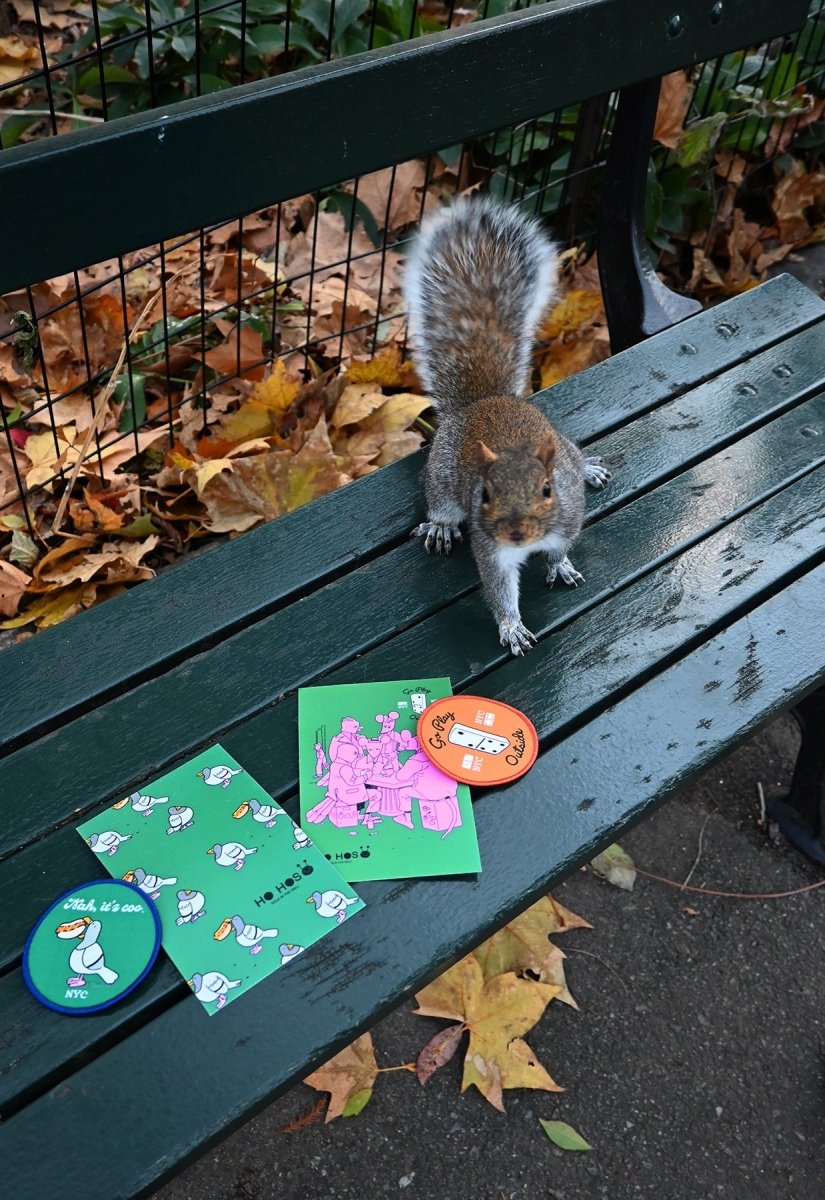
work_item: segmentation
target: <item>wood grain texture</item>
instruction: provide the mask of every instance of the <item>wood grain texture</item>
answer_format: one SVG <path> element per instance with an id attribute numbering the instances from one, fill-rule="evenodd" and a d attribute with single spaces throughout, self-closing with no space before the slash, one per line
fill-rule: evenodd
<path id="1" fill-rule="evenodd" d="M 243 536 L 163 573 L 160 577 L 4 651 L 4 687 L 0 689 L 0 756 L 59 722 L 212 645 L 322 585 L 325 581 L 403 540 L 421 513 L 419 478 L 424 456 L 417 454 Z M 550 418 L 571 436 L 591 442 L 618 424 L 655 408 L 711 376 L 732 371 L 761 351 L 775 367 L 776 355 L 770 348 L 794 330 L 804 330 L 825 314 L 825 304 L 792 278 L 784 275 L 747 294 L 734 299 L 552 388 L 536 397 Z M 679 353 L 689 332 L 697 354 Z M 614 483 L 598 503 L 611 503 L 618 487 Z M 731 378 L 731 387 L 750 378 L 746 372 Z M 117 644 L 117 653 L 101 654 L 99 649 Z M 712 385 L 707 392 L 709 406 L 714 403 Z M 719 334 L 721 324 L 734 332 Z"/>
<path id="2" fill-rule="evenodd" d="M 564 107 L 569 104 L 802 28 L 808 0 L 726 0 L 720 23 L 709 21 L 709 0 L 680 0 L 680 31 L 674 36 L 660 0 L 557 0 L 548 4 L 318 66 L 107 123 L 102 127 L 7 150 L 0 155 L 0 224 L 19 229 L 22 215 L 38 236 L 13 238 L 0 261 L 0 293 L 205 226 Z M 160 180 L 165 191 L 150 204 L 134 179 Z M 259 154 L 278 129 L 277 153 Z M 98 194 L 87 181 L 104 177 L 108 185 Z M 353 113 L 370 113 L 368 121 L 353 121 Z M 215 170 L 215 147 L 220 146 L 220 170 Z M 564 70 L 547 68 L 564 62 Z"/>
<path id="3" fill-rule="evenodd" d="M 825 678 L 825 645 L 820 635 L 825 566 L 803 576 L 696 651 L 600 715 L 593 723 L 544 754 L 529 774 L 502 793 L 486 792 L 475 803 L 484 870 L 478 878 L 374 884 L 363 889 L 369 905 L 332 938 L 322 940 L 287 970 L 274 973 L 209 1024 L 191 996 L 119 1042 L 0 1126 L 0 1151 L 6 1184 L 17 1200 L 40 1200 L 59 1191 L 82 1191 L 89 1200 L 108 1200 L 147 1193 L 327 1057 L 558 882 L 687 780 Z M 119 1113 L 126 1079 L 131 1089 L 153 1097 L 141 1120 L 140 1137 L 124 1138 L 121 1120 L 100 1121 L 100 1113 Z M 86 1132 L 95 1129 L 96 1171 L 87 1172 Z M 711 729 L 701 723 L 709 714 L 708 683 L 715 682 Z M 512 854 L 512 827 L 522 830 L 518 854 Z M 509 822 L 500 820 L 501 803 L 507 804 Z M 45 1145 L 49 1154 L 32 1154 L 32 1147 Z M 199 1103 L 181 1103 L 181 1096 L 196 1096 Z"/>

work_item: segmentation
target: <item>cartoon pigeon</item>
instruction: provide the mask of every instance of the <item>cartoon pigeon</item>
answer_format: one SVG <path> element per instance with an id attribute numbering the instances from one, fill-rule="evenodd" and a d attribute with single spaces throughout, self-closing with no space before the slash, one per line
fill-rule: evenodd
<path id="1" fill-rule="evenodd" d="M 165 878 L 152 874 L 148 874 L 142 868 L 138 867 L 132 871 L 128 871 L 123 877 L 126 882 L 134 883 L 144 894 L 148 895 L 154 900 L 158 899 L 161 887 L 174 885 L 177 881 L 176 877 Z"/>
<path id="2" fill-rule="evenodd" d="M 192 826 L 194 823 L 194 813 L 191 807 L 187 806 L 172 806 L 168 811 L 168 816 L 169 826 L 167 829 L 167 834 L 172 834 Z"/>
<path id="3" fill-rule="evenodd" d="M 69 987 L 84 987 L 86 975 L 98 975 L 104 984 L 113 984 L 118 978 L 118 974 L 105 966 L 103 950 L 97 942 L 102 927 L 99 921 L 86 916 L 78 920 L 62 924 L 56 928 L 57 938 L 68 939 L 80 938 L 79 944 L 69 954 L 69 967 L 76 974 L 67 980 Z"/>
<path id="4" fill-rule="evenodd" d="M 205 783 L 211 786 L 219 786 L 226 789 L 230 784 L 233 776 L 244 772 L 242 768 L 233 769 L 224 765 L 219 765 L 214 767 L 206 767 L 197 773 L 197 778 L 202 778 Z"/>
<path id="5" fill-rule="evenodd" d="M 293 825 L 294 838 L 293 849 L 297 851 L 302 851 L 313 845 L 313 843 L 307 834 L 297 825 Z"/>
<path id="6" fill-rule="evenodd" d="M 327 918 L 335 918 L 338 923 L 344 922 L 347 907 L 358 902 L 358 896 L 349 897 L 337 890 L 329 890 L 322 893 L 316 891 L 307 899 L 306 904 L 314 904 L 317 915 Z"/>
<path id="7" fill-rule="evenodd" d="M 145 816 L 151 815 L 154 806 L 158 804 L 164 804 L 168 802 L 169 797 L 153 797 L 146 795 L 141 795 L 140 792 L 134 792 L 124 799 L 115 803 L 112 807 L 117 810 L 124 807 L 130 803 L 134 811 L 140 813 Z"/>
<path id="8" fill-rule="evenodd" d="M 256 799 L 251 799 L 242 803 L 233 814 L 234 819 L 239 819 L 251 812 L 253 816 L 253 820 L 270 828 L 275 825 L 277 817 L 286 815 L 284 810 L 276 805 L 263 805 Z"/>
<path id="9" fill-rule="evenodd" d="M 298 956 L 305 950 L 304 946 L 288 943 L 282 943 L 279 948 L 281 956 L 281 966 Z"/>
<path id="10" fill-rule="evenodd" d="M 278 929 L 263 929 L 253 924 L 245 923 L 241 916 L 236 915 L 231 918 L 224 920 L 213 936 L 218 941 L 224 940 L 230 933 L 234 932 L 238 945 L 250 949 L 250 953 L 254 955 L 260 952 L 263 939 L 277 936 Z"/>
<path id="11" fill-rule="evenodd" d="M 209 972 L 203 975 L 196 973 L 187 981 L 198 999 L 205 1005 L 217 1000 L 217 1009 L 222 1008 L 226 1002 L 226 995 L 229 990 L 242 985 L 242 980 L 231 980 L 219 972 Z"/>
<path id="12" fill-rule="evenodd" d="M 231 842 L 223 844 L 216 844 L 206 853 L 214 856 L 216 863 L 222 866 L 234 866 L 237 871 L 243 867 L 246 857 L 257 852 L 257 848 L 245 848 L 239 843 Z"/>
<path id="13" fill-rule="evenodd" d="M 87 840 L 87 842 L 94 852 L 100 855 L 106 854 L 112 856 L 116 853 L 121 843 L 130 839 L 131 835 L 122 835 L 114 831 L 106 831 L 99 834 L 92 833 Z"/>
<path id="14" fill-rule="evenodd" d="M 177 895 L 179 916 L 176 920 L 177 925 L 196 922 L 205 912 L 205 897 L 200 891 L 186 889 L 179 889 Z"/>

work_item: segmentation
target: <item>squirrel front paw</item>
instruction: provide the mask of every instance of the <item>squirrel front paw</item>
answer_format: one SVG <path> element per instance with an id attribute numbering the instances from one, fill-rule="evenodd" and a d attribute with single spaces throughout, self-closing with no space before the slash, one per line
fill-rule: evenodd
<path id="1" fill-rule="evenodd" d="M 577 586 L 581 583 L 584 583 L 584 578 L 573 566 L 568 557 L 564 557 L 560 562 L 549 562 L 547 571 L 546 580 L 547 586 L 552 587 L 556 580 L 557 576 L 561 578 L 563 582 L 569 586 Z"/>
<path id="2" fill-rule="evenodd" d="M 603 489 L 609 481 L 611 477 L 610 473 L 603 464 L 603 459 L 598 456 L 586 457 L 584 463 L 584 473 L 585 481 L 592 487 L 598 490 Z"/>
<path id="3" fill-rule="evenodd" d="M 537 640 L 534 634 L 526 628 L 520 619 L 514 622 L 503 621 L 498 624 L 501 645 L 509 648 L 514 656 L 520 656 L 531 649 Z"/>
<path id="4" fill-rule="evenodd" d="M 425 537 L 425 548 L 428 553 L 434 551 L 439 554 L 448 554 L 452 547 L 452 538 L 460 542 L 463 538 L 459 527 L 440 522 L 428 522 L 420 524 L 412 530 L 410 537 Z"/>

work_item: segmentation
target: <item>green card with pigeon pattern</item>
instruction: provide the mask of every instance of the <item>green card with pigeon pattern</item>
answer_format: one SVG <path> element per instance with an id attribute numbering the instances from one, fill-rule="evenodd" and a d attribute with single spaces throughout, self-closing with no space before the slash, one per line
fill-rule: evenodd
<path id="1" fill-rule="evenodd" d="M 212 1015 L 270 973 L 283 966 L 364 906 L 361 899 L 308 837 L 239 764 L 217 744 L 181 766 L 146 785 L 78 827 L 78 831 L 112 876 L 131 882 L 155 902 L 162 924 L 162 945 L 208 1013 Z"/>
<path id="2" fill-rule="evenodd" d="M 431 701 L 453 695 L 449 678 L 436 678 L 299 688 L 299 749 L 301 821 L 321 849 L 347 880 L 358 881 L 476 873 L 482 869 L 469 789 L 433 766 L 416 737 L 418 716 Z"/>

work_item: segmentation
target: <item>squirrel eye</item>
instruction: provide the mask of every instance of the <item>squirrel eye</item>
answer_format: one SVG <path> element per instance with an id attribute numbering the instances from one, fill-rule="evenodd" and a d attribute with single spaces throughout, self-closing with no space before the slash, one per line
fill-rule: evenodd
<path id="1" fill-rule="evenodd" d="M 552 486 L 549 481 L 545 481 L 542 492 L 544 498 L 549 499 L 552 493 Z"/>
<path id="2" fill-rule="evenodd" d="M 481 500 L 482 504 L 487 505 L 490 503 L 490 495 L 488 489 L 484 487 L 481 494 Z"/>

